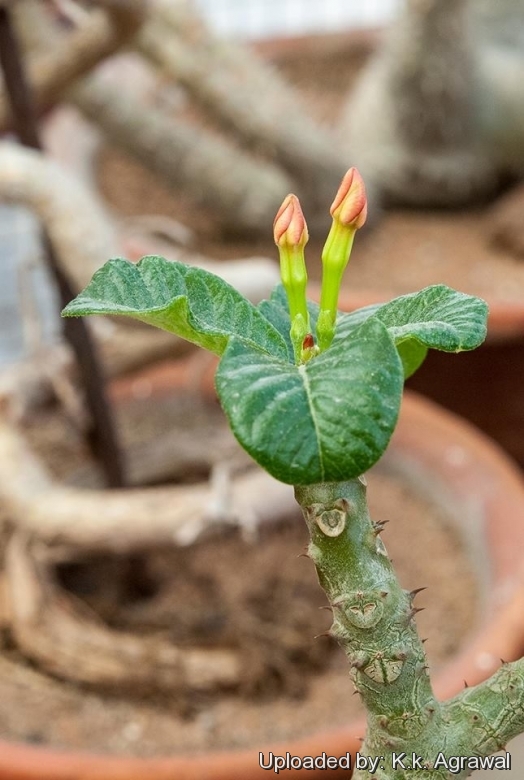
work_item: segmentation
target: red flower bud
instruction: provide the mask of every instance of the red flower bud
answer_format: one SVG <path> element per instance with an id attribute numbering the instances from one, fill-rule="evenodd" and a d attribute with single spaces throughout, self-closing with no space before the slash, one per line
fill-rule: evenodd
<path id="1" fill-rule="evenodd" d="M 314 338 L 312 334 L 308 333 L 305 337 L 302 344 L 302 349 L 304 350 L 313 348 L 315 345 Z"/>
<path id="2" fill-rule="evenodd" d="M 367 214 L 367 200 L 364 182 L 360 174 L 356 168 L 353 167 L 348 170 L 343 179 L 330 210 L 331 216 L 345 226 L 357 229 L 363 226 L 366 220 Z"/>

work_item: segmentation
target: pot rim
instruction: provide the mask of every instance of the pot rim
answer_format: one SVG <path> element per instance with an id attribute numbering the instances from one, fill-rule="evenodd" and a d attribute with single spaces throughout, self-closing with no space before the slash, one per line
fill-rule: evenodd
<path id="1" fill-rule="evenodd" d="M 399 423 L 387 453 L 406 466 L 415 464 L 418 474 L 439 472 L 436 484 L 445 484 L 449 496 L 468 512 L 473 500 L 474 511 L 469 521 L 470 531 L 483 533 L 489 553 L 492 577 L 486 606 L 477 629 L 452 660 L 435 676 L 435 691 L 439 697 L 446 698 L 457 693 L 466 681 L 472 686 L 484 679 L 500 665 L 500 658 L 509 661 L 519 658 L 524 648 L 524 627 L 521 618 L 524 601 L 524 566 L 520 555 L 524 542 L 524 483 L 517 467 L 497 445 L 467 422 L 412 392 L 406 390 Z M 149 759 L 97 755 L 4 741 L 0 741 L 0 780 L 142 780 L 146 777 L 150 780 L 245 780 L 266 777 L 265 771 L 259 767 L 259 751 L 296 755 L 340 755 L 358 750 L 365 726 L 361 719 L 335 731 L 319 733 L 286 743 L 241 750 Z M 347 776 L 347 770 L 321 770 L 330 772 L 333 777 Z"/>

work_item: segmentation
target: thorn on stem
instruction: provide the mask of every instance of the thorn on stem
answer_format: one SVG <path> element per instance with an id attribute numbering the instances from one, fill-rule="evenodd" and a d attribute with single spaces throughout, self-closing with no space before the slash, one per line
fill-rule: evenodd
<path id="1" fill-rule="evenodd" d="M 408 614 L 408 621 L 412 620 L 418 613 L 422 612 L 426 608 L 417 608 L 413 607 Z"/>

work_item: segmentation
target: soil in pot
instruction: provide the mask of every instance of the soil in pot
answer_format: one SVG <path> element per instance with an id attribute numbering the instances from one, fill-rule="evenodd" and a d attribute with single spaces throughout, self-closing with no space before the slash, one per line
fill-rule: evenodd
<path id="1" fill-rule="evenodd" d="M 99 692 L 56 680 L 33 667 L 15 650 L 5 630 L 0 658 L 0 737 L 103 752 L 148 756 L 262 745 L 273 738 L 284 739 L 348 723 L 358 712 L 357 697 L 353 697 L 345 659 L 327 636 L 314 637 L 329 628 L 330 614 L 319 609 L 326 603 L 310 561 L 299 556 L 307 540 L 303 520 L 298 516 L 260 529 L 256 539 L 245 539 L 237 529 L 210 536 L 189 547 L 157 550 L 133 556 L 100 556 L 60 567 L 60 583 L 110 626 L 152 636 L 167 636 L 182 645 L 238 648 L 244 658 L 239 690 L 213 695 L 183 694 L 175 697 L 154 691 Z M 376 470 L 368 481 L 373 518 L 391 520 L 383 536 L 405 588 L 429 586 L 418 602 L 427 609 L 416 618 L 423 636 L 430 637 L 427 646 L 431 664 L 437 666 L 454 652 L 476 621 L 476 588 L 469 562 L 447 515 L 415 489 L 384 471 Z M 122 438 L 137 445 L 192 417 L 220 426 L 217 406 L 173 395 L 153 402 L 135 401 L 119 408 Z M 51 454 L 50 461 L 57 473 L 82 467 L 85 453 L 73 444 L 66 425 L 53 414 L 43 414 L 31 426 L 31 441 Z M 202 476 L 189 473 L 187 479 Z"/>

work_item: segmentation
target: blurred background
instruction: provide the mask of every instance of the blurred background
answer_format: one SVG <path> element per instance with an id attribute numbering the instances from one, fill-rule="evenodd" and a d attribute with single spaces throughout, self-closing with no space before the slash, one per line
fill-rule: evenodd
<path id="1" fill-rule="evenodd" d="M 369 0 L 365 3 L 346 3 L 341 0 L 328 0 L 320 4 L 311 0 L 270 0 L 246 3 L 234 0 L 196 0 L 195 6 L 211 29 L 219 36 L 240 41 L 262 42 L 277 38 L 289 38 L 381 27 L 391 21 L 403 0 Z M 36 219 L 25 208 L 2 205 L 0 209 L 0 246 L 4 283 L 1 290 L 0 366 L 26 356 L 31 334 L 24 330 L 23 317 L 18 316 L 24 308 L 33 306 L 38 315 L 42 331 L 41 336 L 47 342 L 57 341 L 60 328 L 55 316 L 56 305 L 55 294 L 41 262 L 37 260 L 38 248 Z M 26 281 L 21 286 L 20 277 Z"/>
<path id="2" fill-rule="evenodd" d="M 225 36 L 236 36 L 247 39 L 257 40 L 273 37 L 299 36 L 314 33 L 340 32 L 354 28 L 382 26 L 391 20 L 399 7 L 402 0 L 369 0 L 365 3 L 347 3 L 340 0 L 327 0 L 321 4 L 306 0 L 273 0 L 244 3 L 233 0 L 198 0 L 197 5 L 214 29 Z"/>
<path id="3" fill-rule="evenodd" d="M 445 480 L 421 479 L 415 454 L 412 482 L 396 484 L 397 474 L 377 475 L 377 516 L 393 515 L 397 534 L 393 556 L 411 588 L 430 583 L 429 608 L 419 619 L 436 669 L 455 655 L 487 616 L 508 613 L 509 654 L 476 653 L 473 675 L 524 653 L 520 594 L 522 515 L 520 470 L 524 463 L 524 37 L 524 0 L 148 0 L 0 0 L 0 702 L 0 738 L 147 756 L 178 749 L 239 748 L 247 742 L 314 731 L 318 722 L 347 724 L 355 713 L 340 681 L 348 677 L 331 640 L 311 648 L 320 605 L 313 571 L 309 580 L 288 563 L 303 544 L 292 494 L 252 465 L 239 450 L 218 408 L 213 383 L 216 361 L 172 334 L 120 318 L 60 320 L 59 312 L 109 257 L 156 254 L 207 268 L 229 281 L 255 303 L 269 296 L 280 277 L 271 228 L 275 213 L 289 191 L 299 195 L 309 227 L 309 296 L 318 300 L 330 204 L 345 171 L 355 164 L 364 175 L 369 199 L 369 221 L 357 238 L 339 304 L 346 311 L 439 283 L 485 298 L 490 307 L 488 340 L 478 351 L 456 355 L 431 354 L 408 385 L 493 437 L 516 496 L 496 515 L 498 466 L 468 486 L 465 504 L 453 519 Z M 208 691 L 177 672 L 176 652 L 194 643 L 220 652 L 206 667 Z M 450 472 L 465 474 L 486 440 L 467 450 L 459 432 L 434 459 Z M 450 431 L 463 423 L 429 404 L 435 430 Z M 490 523 L 505 515 L 501 552 Z M 241 696 L 221 701 L 228 685 Z M 263 525 L 277 516 L 275 536 Z M 524 765 L 515 758 L 515 778 Z M 231 719 L 241 724 L 232 736 Z"/>

